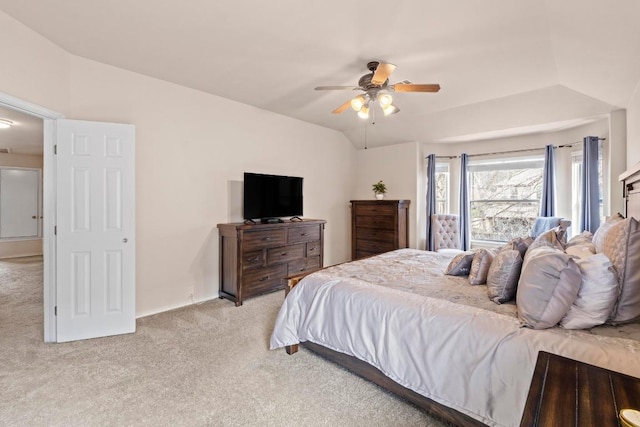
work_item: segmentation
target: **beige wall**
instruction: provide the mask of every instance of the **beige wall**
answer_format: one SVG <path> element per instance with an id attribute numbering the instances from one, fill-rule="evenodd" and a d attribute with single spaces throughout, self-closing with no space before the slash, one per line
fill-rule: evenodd
<path id="1" fill-rule="evenodd" d="M 631 98 L 627 110 L 627 157 L 626 161 L 627 169 L 638 163 L 640 163 L 640 84 Z"/>
<path id="2" fill-rule="evenodd" d="M 73 56 L 61 50 L 0 12 L 0 35 L 6 40 L 20 41 L 21 49 L 12 49 L 10 58 L 4 57 L 0 73 L 0 91 L 64 114 L 67 118 L 130 123 L 136 126 L 136 183 L 137 293 L 136 310 L 138 316 L 173 308 L 190 303 L 189 296 L 193 288 L 196 301 L 217 297 L 218 285 L 218 237 L 216 224 L 241 219 L 241 183 L 244 171 L 304 176 L 304 216 L 327 220 L 325 239 L 325 265 L 348 261 L 350 254 L 348 201 L 352 193 L 355 149 L 341 133 L 197 91 Z"/>
<path id="3" fill-rule="evenodd" d="M 20 240 L 0 241 L 0 259 L 27 256 L 42 255 L 42 239 L 30 239 L 28 240 Z M 7 166 L 42 169 L 43 160 L 42 156 L 27 155 L 9 154 L 0 153 L 0 166 Z"/>
<path id="4" fill-rule="evenodd" d="M 407 199 L 411 201 L 409 212 L 409 229 L 410 233 L 409 246 L 416 249 L 419 244 L 416 231 L 419 215 L 424 209 L 423 197 L 419 197 L 420 191 L 418 181 L 421 176 L 419 172 L 419 145 L 414 142 L 358 151 L 356 157 L 356 169 L 355 186 L 352 199 L 364 200 L 375 199 L 372 190 L 372 185 L 380 180 L 384 181 L 387 187 L 386 199 Z M 347 200 L 347 210 L 349 205 Z"/>
<path id="5" fill-rule="evenodd" d="M 27 101 L 44 106 L 59 113 L 66 114 L 68 109 L 69 91 L 69 65 L 71 56 L 59 47 L 23 25 L 0 10 L 0 40 L 4 40 L 2 51 L 2 66 L 0 66 L 0 91 Z"/>
<path id="6" fill-rule="evenodd" d="M 185 304 L 193 288 L 196 302 L 216 297 L 218 288 L 218 237 L 216 224 L 241 220 L 241 183 L 244 171 L 290 175 L 304 177 L 304 216 L 327 220 L 325 239 L 325 261 L 327 265 L 345 261 L 349 256 L 349 210 L 343 206 L 351 193 L 353 146 L 339 133 L 235 102 L 77 57 L 72 57 L 70 118 L 130 123 L 136 126 L 137 313 L 141 315 Z"/>

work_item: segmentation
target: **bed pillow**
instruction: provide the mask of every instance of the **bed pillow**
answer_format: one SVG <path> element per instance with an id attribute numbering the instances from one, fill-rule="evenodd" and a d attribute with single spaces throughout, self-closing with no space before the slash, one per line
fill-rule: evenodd
<path id="1" fill-rule="evenodd" d="M 596 254 L 585 258 L 575 260 L 581 272 L 582 280 L 576 299 L 560 323 L 563 328 L 570 329 L 587 329 L 604 323 L 608 320 L 618 296 L 618 288 L 617 277 L 610 261 L 605 254 Z"/>
<path id="2" fill-rule="evenodd" d="M 461 276 L 465 276 L 469 275 L 471 267 L 472 262 L 475 254 L 474 252 L 464 252 L 457 255 L 452 259 L 447 268 L 445 272 L 446 275 Z"/>
<path id="3" fill-rule="evenodd" d="M 501 250 L 508 249 L 518 250 L 520 254 L 522 259 L 524 258 L 526 252 L 533 241 L 533 238 L 529 237 L 524 238 L 518 237 L 513 239 L 506 244 Z"/>
<path id="4" fill-rule="evenodd" d="M 565 248 L 571 247 L 573 246 L 589 244 L 593 244 L 593 233 L 587 230 L 586 230 L 581 233 L 573 237 L 569 240 L 565 246 Z"/>
<path id="5" fill-rule="evenodd" d="M 602 251 L 610 260 L 617 275 L 619 296 L 612 312 L 610 321 L 615 324 L 628 322 L 640 317 L 640 225 L 636 219 L 631 217 L 617 222 L 608 230 L 602 246 Z"/>
<path id="6" fill-rule="evenodd" d="M 493 250 L 481 248 L 476 252 L 472 261 L 469 277 L 469 281 L 471 285 L 480 285 L 486 283 L 488 272 L 495 255 Z"/>
<path id="7" fill-rule="evenodd" d="M 605 223 L 601 224 L 594 234 L 591 242 L 595 245 L 596 251 L 598 253 L 602 252 L 604 244 L 605 239 L 609 232 L 612 227 L 619 222 L 624 220 L 624 217 L 619 213 L 614 214 L 606 219 Z"/>
<path id="8" fill-rule="evenodd" d="M 570 246 L 565 249 L 565 252 L 575 258 L 586 258 L 591 256 L 595 254 L 595 248 L 592 243 L 588 242 L 583 244 Z"/>
<path id="9" fill-rule="evenodd" d="M 576 299 L 581 282 L 581 274 L 576 262 L 568 255 L 562 251 L 552 247 L 540 247 L 528 251 L 524 261 L 520 278 L 518 284 L 516 297 L 518 316 L 524 326 L 536 329 L 543 329 L 555 326 L 566 314 Z"/>
<path id="10" fill-rule="evenodd" d="M 563 234 L 559 226 L 550 230 L 544 232 L 537 237 L 529 247 L 528 251 L 541 247 L 545 246 L 554 248 L 560 250 L 564 250 L 564 245 L 560 242 L 559 234 Z"/>
<path id="11" fill-rule="evenodd" d="M 490 266 L 487 276 L 487 291 L 489 299 L 498 304 L 510 301 L 514 299 L 522 265 L 522 257 L 520 253 L 517 249 L 502 249 L 495 257 Z"/>

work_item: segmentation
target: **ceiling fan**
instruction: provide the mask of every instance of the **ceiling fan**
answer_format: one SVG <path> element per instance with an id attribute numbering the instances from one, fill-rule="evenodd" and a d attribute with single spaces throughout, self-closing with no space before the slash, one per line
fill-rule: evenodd
<path id="1" fill-rule="evenodd" d="M 358 82 L 358 86 L 320 86 L 315 88 L 315 90 L 357 90 L 365 92 L 346 102 L 334 110 L 332 114 L 339 114 L 346 110 L 350 107 L 357 112 L 359 117 L 367 119 L 374 103 L 377 101 L 382 109 L 385 116 L 399 112 L 398 107 L 394 105 L 392 96 L 389 92 L 437 92 L 441 89 L 439 84 L 414 84 L 406 80 L 390 85 L 388 79 L 391 73 L 395 70 L 396 66 L 394 64 L 372 61 L 367 64 L 370 73 L 363 75 Z"/>

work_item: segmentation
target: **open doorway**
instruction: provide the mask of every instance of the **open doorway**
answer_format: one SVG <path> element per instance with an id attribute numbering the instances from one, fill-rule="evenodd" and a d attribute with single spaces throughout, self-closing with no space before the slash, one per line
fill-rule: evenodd
<path id="1" fill-rule="evenodd" d="M 38 218 L 42 239 L 40 243 L 42 253 L 43 299 L 43 316 L 44 342 L 56 341 L 55 301 L 56 289 L 55 266 L 55 256 L 56 250 L 54 237 L 55 217 L 55 202 L 56 198 L 54 187 L 55 180 L 54 141 L 53 131 L 55 121 L 64 117 L 63 115 L 31 103 L 0 92 L 0 106 L 6 114 L 22 114 L 18 120 L 33 120 L 40 130 L 41 138 L 39 142 L 32 141 L 33 149 L 42 153 L 42 198 L 41 206 L 42 218 Z"/>
<path id="2" fill-rule="evenodd" d="M 0 300 L 2 307 L 1 322 L 3 336 L 16 333 L 36 337 L 44 337 L 44 290 L 42 225 L 43 215 L 42 178 L 44 146 L 43 119 L 6 107 L 0 107 L 0 120 L 5 126 L 0 127 Z"/>

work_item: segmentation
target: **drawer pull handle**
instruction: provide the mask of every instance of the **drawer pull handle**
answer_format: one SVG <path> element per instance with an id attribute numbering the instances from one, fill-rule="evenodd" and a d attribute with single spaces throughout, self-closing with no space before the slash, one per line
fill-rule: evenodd
<path id="1" fill-rule="evenodd" d="M 271 277 L 269 276 L 265 276 L 261 278 L 260 281 L 265 281 L 269 279 Z"/>
<path id="2" fill-rule="evenodd" d="M 271 239 L 271 237 L 265 237 L 261 240 L 266 241 L 272 240 Z"/>
<path id="3" fill-rule="evenodd" d="M 255 256 L 250 258 L 249 257 L 248 261 L 258 261 L 259 259 L 259 257 L 257 256 Z"/>
<path id="4" fill-rule="evenodd" d="M 305 233 L 301 233 L 301 236 L 306 236 L 307 235 L 306 231 Z"/>
<path id="5" fill-rule="evenodd" d="M 287 254 L 287 252 L 283 252 L 282 251 L 281 256 L 286 256 Z"/>

